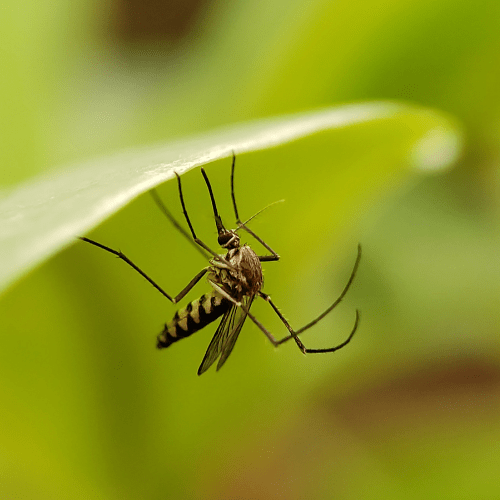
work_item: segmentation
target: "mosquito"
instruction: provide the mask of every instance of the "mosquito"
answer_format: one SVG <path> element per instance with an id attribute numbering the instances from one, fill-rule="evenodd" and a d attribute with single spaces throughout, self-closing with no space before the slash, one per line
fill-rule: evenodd
<path id="1" fill-rule="evenodd" d="M 186 209 L 180 177 L 176 172 L 180 202 L 185 219 L 190 230 L 190 234 L 178 223 L 160 199 L 155 191 L 151 189 L 151 195 L 160 209 L 180 232 L 205 256 L 210 258 L 209 265 L 201 270 L 178 295 L 172 297 L 124 254 L 86 237 L 79 238 L 118 257 L 140 274 L 165 297 L 175 305 L 206 275 L 212 290 L 176 312 L 172 320 L 164 325 L 163 329 L 157 337 L 157 349 L 167 348 L 174 343 L 195 333 L 222 316 L 221 320 L 198 370 L 198 375 L 202 374 L 218 359 L 217 370 L 222 367 L 231 353 L 247 317 L 257 325 L 275 347 L 293 338 L 302 353 L 327 353 L 334 352 L 346 346 L 355 334 L 359 323 L 360 315 L 357 309 L 354 325 L 347 339 L 335 347 L 316 349 L 306 348 L 299 336 L 317 323 L 333 310 L 345 296 L 355 277 L 361 257 L 361 248 L 359 244 L 357 257 L 348 281 L 340 295 L 323 313 L 297 331 L 293 329 L 268 294 L 263 292 L 263 278 L 261 262 L 276 262 L 281 258 L 268 244 L 250 229 L 247 225 L 259 212 L 243 223 L 240 219 L 236 202 L 234 186 L 235 156 L 233 152 L 230 180 L 232 202 L 236 221 L 237 229 L 230 230 L 226 229 L 218 212 L 212 188 L 205 170 L 200 168 L 210 196 L 218 237 L 218 243 L 226 253 L 218 254 L 197 237 Z M 250 312 L 251 305 L 258 296 L 269 304 L 289 332 L 287 336 L 279 340 Z M 246 231 L 270 253 L 259 257 L 249 245 L 240 242 L 240 231 Z"/>

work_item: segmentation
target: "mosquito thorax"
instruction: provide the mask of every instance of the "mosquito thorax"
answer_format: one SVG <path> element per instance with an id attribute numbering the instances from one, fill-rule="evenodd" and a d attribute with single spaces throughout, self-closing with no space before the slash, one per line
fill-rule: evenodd
<path id="1" fill-rule="evenodd" d="M 240 239 L 238 235 L 234 231 L 230 230 L 226 230 L 218 235 L 218 242 L 221 247 L 229 250 L 232 249 L 240 247 Z"/>

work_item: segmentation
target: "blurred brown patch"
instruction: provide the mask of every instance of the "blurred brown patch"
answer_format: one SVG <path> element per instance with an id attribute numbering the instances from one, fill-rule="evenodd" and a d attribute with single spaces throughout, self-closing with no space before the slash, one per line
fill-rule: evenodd
<path id="1" fill-rule="evenodd" d="M 206 0 L 114 0 L 112 11 L 111 26 L 116 36 L 126 42 L 160 42 L 164 41 L 175 42 L 185 37 L 195 27 L 203 7 L 208 2 Z"/>
<path id="2" fill-rule="evenodd" d="M 207 498 L 226 498 L 276 500 L 281 499 L 326 498 L 322 485 L 328 484 L 329 498 L 351 498 L 350 493 L 356 483 L 365 481 L 359 475 L 364 469 L 374 483 L 395 475 L 404 474 L 403 470 L 422 470 L 422 463 L 429 463 L 439 471 L 434 452 L 439 451 L 442 460 L 447 461 L 456 451 L 454 443 L 456 437 L 465 435 L 472 439 L 479 428 L 497 424 L 500 407 L 500 366 L 486 359 L 464 358 L 423 366 L 413 371 L 400 368 L 375 378 L 361 390 L 344 397 L 337 397 L 334 380 L 318 389 L 323 396 L 326 385 L 330 390 L 330 394 L 313 401 L 295 420 L 267 435 L 255 437 L 255 443 L 251 449 L 228 459 L 227 468 L 218 477 L 217 494 Z"/>
<path id="3" fill-rule="evenodd" d="M 388 427 L 392 429 L 403 426 L 408 426 L 414 429 L 419 426 L 438 425 L 444 421 L 450 423 L 454 421 L 461 424 L 465 421 L 487 418 L 497 418 L 500 410 L 500 367 L 485 359 L 466 358 L 423 366 L 413 373 L 407 373 L 400 377 L 379 381 L 358 393 L 347 397 L 343 400 L 331 401 L 325 405 L 335 412 L 335 418 L 343 420 L 346 426 L 355 427 L 359 430 Z"/>

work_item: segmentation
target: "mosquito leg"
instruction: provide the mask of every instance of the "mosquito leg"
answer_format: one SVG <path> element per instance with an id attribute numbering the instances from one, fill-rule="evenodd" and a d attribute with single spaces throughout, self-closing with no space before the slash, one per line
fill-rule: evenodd
<path id="1" fill-rule="evenodd" d="M 280 256 L 267 244 L 249 228 L 245 224 L 241 222 L 238 211 L 235 197 L 234 182 L 235 160 L 235 154 L 233 150 L 231 173 L 231 194 L 235 216 L 235 218 L 239 228 L 242 228 L 250 234 L 269 251 L 273 254 L 270 256 L 259 256 L 259 260 L 262 262 L 267 261 L 276 261 L 280 259 Z"/>
<path id="2" fill-rule="evenodd" d="M 173 302 L 176 303 L 180 301 L 200 280 L 207 272 L 210 268 L 206 267 L 199 272 L 178 295 L 174 298 Z"/>
<path id="3" fill-rule="evenodd" d="M 276 342 L 275 345 L 279 345 L 293 338 L 303 353 L 314 353 L 333 352 L 345 346 L 350 341 L 358 326 L 360 315 L 358 309 L 356 312 L 356 317 L 354 326 L 347 340 L 341 344 L 332 348 L 320 349 L 307 349 L 298 336 L 299 333 L 303 332 L 310 327 L 315 324 L 327 314 L 324 313 L 308 325 L 296 331 L 295 332 L 286 319 L 272 301 L 269 296 L 261 292 L 260 296 L 269 303 L 280 319 L 289 331 L 291 334 Z M 334 308 L 330 307 L 330 311 Z"/>
<path id="4" fill-rule="evenodd" d="M 272 301 L 269 295 L 259 291 L 259 294 L 264 300 L 270 304 L 273 309 L 290 333 L 290 335 L 278 341 L 272 341 L 276 346 L 293 338 L 302 352 L 306 353 L 325 352 L 332 352 L 342 347 L 350 341 L 356 330 L 359 322 L 359 313 L 357 310 L 355 325 L 347 341 L 339 347 L 339 346 L 329 349 L 312 350 L 306 348 L 298 336 L 301 333 L 307 330 L 316 324 L 334 309 L 339 304 L 346 294 L 352 284 L 358 268 L 361 256 L 361 246 L 358 244 L 358 254 L 352 271 L 348 281 L 341 294 L 333 304 L 320 315 L 312 321 L 301 328 L 295 331 L 284 317 L 277 307 Z M 269 337 L 265 331 L 264 333 Z"/>
<path id="5" fill-rule="evenodd" d="M 322 319 L 334 309 L 342 300 L 348 291 L 355 277 L 360 262 L 361 256 L 361 246 L 362 245 L 358 244 L 358 250 L 357 257 L 350 276 L 349 279 L 340 295 L 334 303 L 318 317 L 306 325 L 295 332 L 296 334 L 300 334 L 314 325 Z"/>
<path id="6" fill-rule="evenodd" d="M 217 230 L 218 234 L 221 235 L 225 230 L 224 225 L 223 227 L 222 220 L 217 209 L 216 204 L 211 185 L 205 170 L 201 167 L 201 172 L 203 176 L 208 189 L 213 209 Z"/>
<path id="7" fill-rule="evenodd" d="M 354 326 L 348 338 L 342 343 L 332 348 L 318 349 L 310 349 L 306 348 L 295 332 L 273 303 L 271 302 L 270 297 L 264 294 L 260 294 L 265 300 L 269 302 L 287 328 L 290 332 L 290 335 L 278 341 L 272 334 L 249 310 L 249 309 L 240 302 L 238 302 L 215 283 L 209 280 L 209 282 L 218 292 L 237 306 L 242 308 L 247 315 L 259 328 L 267 337 L 275 347 L 288 340 L 294 338 L 298 346 L 304 354 L 309 353 L 322 353 L 333 352 L 340 349 L 349 343 L 357 329 L 359 322 L 360 315 L 358 309 L 356 312 L 356 318 Z"/>
<path id="8" fill-rule="evenodd" d="M 175 172 L 177 178 L 178 184 L 179 194 L 182 207 L 183 213 L 190 229 L 194 242 L 212 255 L 218 260 L 221 258 L 217 253 L 212 250 L 196 236 L 195 232 L 188 215 L 185 205 L 183 196 L 180 176 Z"/>
<path id="9" fill-rule="evenodd" d="M 278 341 L 271 332 L 264 327 L 260 321 L 243 306 L 242 307 L 242 308 L 246 313 L 248 316 L 257 326 L 266 336 L 275 347 L 279 346 L 281 342 L 282 341 Z"/>
<path id="10" fill-rule="evenodd" d="M 242 303 L 237 301 L 232 297 L 216 283 L 208 279 L 209 284 L 219 293 L 225 298 L 239 307 L 242 307 Z M 244 309 L 247 313 L 248 315 L 248 312 Z"/>
<path id="11" fill-rule="evenodd" d="M 276 340 L 274 336 L 266 329 L 254 315 L 250 313 L 249 309 L 240 302 L 237 301 L 226 292 L 217 284 L 210 280 L 208 280 L 211 286 L 225 298 L 230 301 L 238 307 L 241 307 L 248 316 L 263 332 L 268 338 L 274 346 L 278 346 L 281 342 Z"/>
<path id="12" fill-rule="evenodd" d="M 278 261 L 281 257 L 267 244 L 257 235 L 249 228 L 238 220 L 237 219 L 238 226 L 245 230 L 250 234 L 269 251 L 273 254 L 272 255 L 266 256 L 259 256 L 259 260 L 262 262 Z"/>
<path id="13" fill-rule="evenodd" d="M 292 338 L 293 338 L 302 352 L 305 353 L 307 352 L 307 349 L 299 338 L 297 334 L 293 329 L 286 319 L 272 301 L 269 295 L 262 293 L 264 292 L 259 292 L 259 294 L 265 301 L 269 303 L 280 319 L 286 327 L 290 333 L 290 335 L 278 341 L 276 341 L 276 345 L 278 345 Z"/>
<path id="14" fill-rule="evenodd" d="M 156 190 L 152 188 L 149 192 L 155 202 L 159 208 L 162 213 L 167 217 L 172 224 L 189 242 L 200 253 L 206 258 L 208 259 L 208 253 L 193 241 L 192 237 L 188 233 L 177 221 L 170 211 L 168 209 L 160 198 Z"/>
<path id="15" fill-rule="evenodd" d="M 348 281 L 340 295 L 334 303 L 320 315 L 308 324 L 294 332 L 293 331 L 284 318 L 281 313 L 271 300 L 270 297 L 262 292 L 260 292 L 260 296 L 270 303 L 271 306 L 291 333 L 291 335 L 280 340 L 279 343 L 282 343 L 292 338 L 296 338 L 297 335 L 305 331 L 313 326 L 333 310 L 342 300 L 348 291 L 355 277 L 361 258 L 361 245 L 358 245 L 358 254 L 352 271 Z"/>
<path id="16" fill-rule="evenodd" d="M 359 310 L 356 310 L 356 317 L 355 322 L 350 334 L 346 340 L 340 344 L 336 346 L 331 348 L 321 349 L 306 349 L 304 353 L 327 353 L 336 351 L 342 348 L 348 344 L 354 335 L 356 331 L 359 324 L 360 316 Z"/>
<path id="17" fill-rule="evenodd" d="M 233 206 L 235 214 L 235 218 L 238 223 L 240 220 L 239 216 L 236 202 L 235 198 L 234 183 L 235 159 L 235 154 L 233 150 L 232 152 L 232 156 L 231 177 L 231 194 Z"/>
<path id="18" fill-rule="evenodd" d="M 200 280 L 207 272 L 208 268 L 202 269 L 190 282 L 177 296 L 173 297 L 166 292 L 153 280 L 127 257 L 121 251 L 117 251 L 95 241 L 85 237 L 80 237 L 81 240 L 91 244 L 108 252 L 116 256 L 132 267 L 136 271 L 140 274 L 152 285 L 165 297 L 172 302 L 176 303 L 182 299 Z"/>
<path id="19" fill-rule="evenodd" d="M 299 347 L 304 354 L 309 353 L 322 353 L 333 352 L 340 349 L 349 343 L 357 329 L 359 322 L 359 311 L 356 311 L 356 317 L 355 324 L 347 340 L 335 347 L 323 349 L 310 349 L 306 348 L 283 316 L 279 312 L 278 314 L 289 330 L 292 334 L 278 341 L 266 327 L 250 312 L 248 308 L 227 294 L 214 283 L 210 281 L 210 284 L 226 298 L 235 304 L 236 306 L 241 307 L 248 316 L 268 338 L 272 344 L 276 347 L 282 343 L 292 338 L 295 339 Z"/>

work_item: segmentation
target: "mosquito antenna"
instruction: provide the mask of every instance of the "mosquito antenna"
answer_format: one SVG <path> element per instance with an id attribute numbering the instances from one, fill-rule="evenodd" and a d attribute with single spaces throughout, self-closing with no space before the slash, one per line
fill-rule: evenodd
<path id="1" fill-rule="evenodd" d="M 201 171 L 206 183 L 210 196 L 216 223 L 217 230 L 220 235 L 226 232 L 216 206 L 216 204 L 211 185 L 205 170 L 201 167 Z"/>
<path id="2" fill-rule="evenodd" d="M 194 242 L 192 238 L 189 234 L 177 221 L 162 201 L 159 196 L 155 189 L 151 189 L 149 192 L 155 202 L 160 210 L 169 220 L 172 224 L 189 242 L 192 246 L 206 258 L 209 258 L 210 255 L 206 252 L 198 245 Z"/>
<path id="3" fill-rule="evenodd" d="M 281 203 L 285 201 L 283 198 L 282 200 L 278 200 L 271 203 L 262 209 L 260 210 L 244 222 L 239 222 L 237 221 L 239 225 L 235 230 L 236 231 L 243 228 L 243 226 L 246 226 L 246 224 L 255 218 L 263 212 L 272 206 L 276 204 Z"/>

